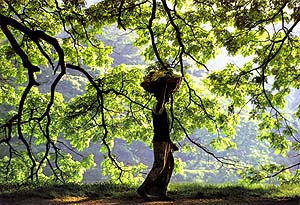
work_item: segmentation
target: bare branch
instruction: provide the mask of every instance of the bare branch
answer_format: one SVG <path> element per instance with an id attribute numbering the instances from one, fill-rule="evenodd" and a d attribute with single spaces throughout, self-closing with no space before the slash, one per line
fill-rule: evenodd
<path id="1" fill-rule="evenodd" d="M 121 175 L 123 171 L 124 171 L 117 161 L 113 155 L 108 143 L 107 143 L 106 139 L 108 135 L 108 129 L 106 124 L 105 115 L 104 101 L 103 92 L 96 83 L 90 75 L 82 68 L 81 67 L 70 64 L 65 65 L 69 68 L 82 72 L 87 78 L 97 92 L 97 98 L 100 110 L 102 123 L 102 126 L 104 130 L 103 137 L 101 138 L 102 140 L 102 142 L 105 146 L 107 150 L 109 159 L 110 159 L 115 167 L 119 170 Z"/>
<path id="2" fill-rule="evenodd" d="M 195 141 L 191 138 L 186 130 L 178 118 L 175 118 L 176 122 L 180 125 L 181 129 L 184 131 L 185 135 L 188 140 L 199 148 L 206 153 L 211 156 L 223 165 L 237 166 L 236 165 L 236 161 L 232 160 L 222 157 L 217 156 L 212 152 L 208 149 L 200 144 L 200 143 Z"/>
<path id="3" fill-rule="evenodd" d="M 153 22 L 155 18 L 156 14 L 155 16 L 156 10 L 156 0 L 153 0 L 152 3 L 153 4 L 152 7 L 152 11 L 151 16 L 148 23 L 147 28 L 148 28 L 151 39 L 153 50 L 156 56 L 156 57 L 161 65 L 163 69 L 167 70 L 167 68 L 164 62 L 160 56 L 159 52 L 156 45 L 155 38 L 155 34 L 152 27 L 153 27 Z"/>
<path id="4" fill-rule="evenodd" d="M 118 25 L 120 25 L 125 31 L 126 29 L 123 23 L 122 22 L 121 16 L 122 14 L 122 8 L 124 4 L 125 0 L 121 0 L 118 13 Z"/>

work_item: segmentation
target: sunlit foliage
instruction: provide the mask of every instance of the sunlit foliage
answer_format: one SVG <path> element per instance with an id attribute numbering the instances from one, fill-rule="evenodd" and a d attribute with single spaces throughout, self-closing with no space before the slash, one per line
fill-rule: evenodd
<path id="1" fill-rule="evenodd" d="M 237 133 L 250 121 L 258 127 L 257 139 L 266 142 L 275 153 L 285 156 L 289 153 L 298 154 L 299 146 L 298 120 L 300 116 L 298 92 L 300 71 L 299 66 L 299 36 L 300 6 L 297 0 L 218 1 L 178 0 L 139 0 L 101 1 L 87 8 L 82 0 L 50 0 L 20 1 L 0 0 L 0 52 L 0 94 L 1 110 L 0 115 L 1 183 L 22 183 L 29 180 L 34 181 L 80 182 L 85 171 L 95 165 L 93 155 L 84 156 L 79 153 L 87 148 L 93 143 L 101 143 L 100 151 L 105 158 L 101 163 L 103 174 L 110 175 L 112 179 L 130 183 L 141 178 L 141 172 L 147 167 L 141 163 L 125 164 L 113 152 L 115 139 L 123 139 L 128 145 L 135 141 L 140 141 L 151 147 L 152 135 L 151 108 L 154 101 L 153 97 L 144 91 L 140 85 L 149 65 L 163 69 L 171 68 L 180 73 L 184 78 L 180 91 L 174 95 L 169 105 L 172 130 L 172 139 L 176 142 L 184 142 L 183 150 L 187 152 L 202 152 L 208 155 L 214 163 L 233 168 L 239 168 L 238 173 L 249 181 L 262 181 L 275 176 L 281 182 L 298 181 L 299 172 L 289 168 L 297 168 L 298 162 L 289 165 L 275 164 L 263 164 L 261 168 L 248 166 L 229 155 L 222 156 L 217 152 L 232 149 L 241 149 Z M 132 32 L 135 36 L 134 45 L 138 48 L 147 65 L 112 65 L 113 61 L 110 56 L 114 49 L 104 44 L 103 40 L 107 34 L 102 32 L 110 25 L 116 25 L 127 33 Z M 241 65 L 230 63 L 214 67 L 208 65 L 208 61 L 215 58 L 225 49 L 229 56 L 238 56 L 246 61 Z M 206 143 L 193 134 L 198 129 L 204 130 L 214 136 Z M 80 91 L 78 96 L 64 96 L 58 92 L 69 94 L 70 84 Z M 183 174 L 184 163 L 177 163 L 176 171 Z"/>

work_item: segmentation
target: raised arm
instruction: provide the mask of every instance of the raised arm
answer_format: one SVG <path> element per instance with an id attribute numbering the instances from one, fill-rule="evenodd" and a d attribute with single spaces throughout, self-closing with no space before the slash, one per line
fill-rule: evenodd
<path id="1" fill-rule="evenodd" d="M 154 94 L 157 100 L 156 107 L 155 109 L 156 113 L 162 113 L 163 110 L 165 106 L 165 103 L 168 102 L 167 84 L 165 80 L 164 82 L 163 82 L 159 85 L 159 89 L 158 87 L 156 94 L 155 92 Z"/>

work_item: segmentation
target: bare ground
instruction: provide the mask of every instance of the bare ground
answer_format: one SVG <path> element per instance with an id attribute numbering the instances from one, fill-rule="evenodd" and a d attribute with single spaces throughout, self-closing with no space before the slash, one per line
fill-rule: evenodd
<path id="1" fill-rule="evenodd" d="M 37 197 L 29 198 L 18 198 L 18 196 L 13 197 L 5 198 L 4 197 L 0 198 L 0 205 L 46 205 L 50 204 L 57 205 L 67 205 L 72 204 L 87 205 L 91 204 L 92 205 L 128 205 L 132 204 L 145 205 L 156 205 L 154 204 L 163 205 L 223 205 L 300 205 L 300 199 L 286 199 L 274 200 L 257 198 L 253 198 L 246 200 L 241 201 L 237 200 L 219 199 L 218 198 L 214 199 L 191 199 L 185 198 L 175 199 L 175 201 L 171 202 L 157 201 L 153 201 L 147 202 L 142 199 L 138 197 L 134 198 L 135 197 L 122 199 L 101 198 L 75 197 L 70 197 L 50 199 L 36 198 Z"/>
<path id="2" fill-rule="evenodd" d="M 116 185 L 108 183 L 100 184 L 83 185 L 73 184 L 42 186 L 40 187 L 19 189 L 13 186 L 0 186 L 0 205 L 46 205 L 50 204 L 59 205 L 67 205 L 71 204 L 86 205 L 132 205 L 130 204 L 143 205 L 199 205 L 300 205 L 300 189 L 298 186 L 292 187 L 288 186 L 279 188 L 275 187 L 264 188 L 256 187 L 249 188 L 241 186 L 204 186 L 188 185 L 176 186 L 168 192 L 169 196 L 176 200 L 171 202 L 157 201 L 145 201 L 135 193 L 136 187 L 124 185 Z"/>

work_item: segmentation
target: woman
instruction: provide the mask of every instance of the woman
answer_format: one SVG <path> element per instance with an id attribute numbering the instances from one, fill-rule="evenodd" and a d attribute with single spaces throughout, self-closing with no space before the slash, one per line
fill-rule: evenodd
<path id="1" fill-rule="evenodd" d="M 170 131 L 169 120 L 165 105 L 169 100 L 171 93 L 172 89 L 168 89 L 168 84 L 166 78 L 157 83 L 154 91 L 154 95 L 157 101 L 152 110 L 154 133 L 153 141 L 154 160 L 152 168 L 148 174 L 143 184 L 138 188 L 137 193 L 146 199 L 155 198 L 159 200 L 163 200 L 168 201 L 173 200 L 166 195 L 167 187 L 169 183 L 174 167 L 174 160 L 172 152 L 178 150 L 178 148 L 172 142 L 170 138 Z"/>

